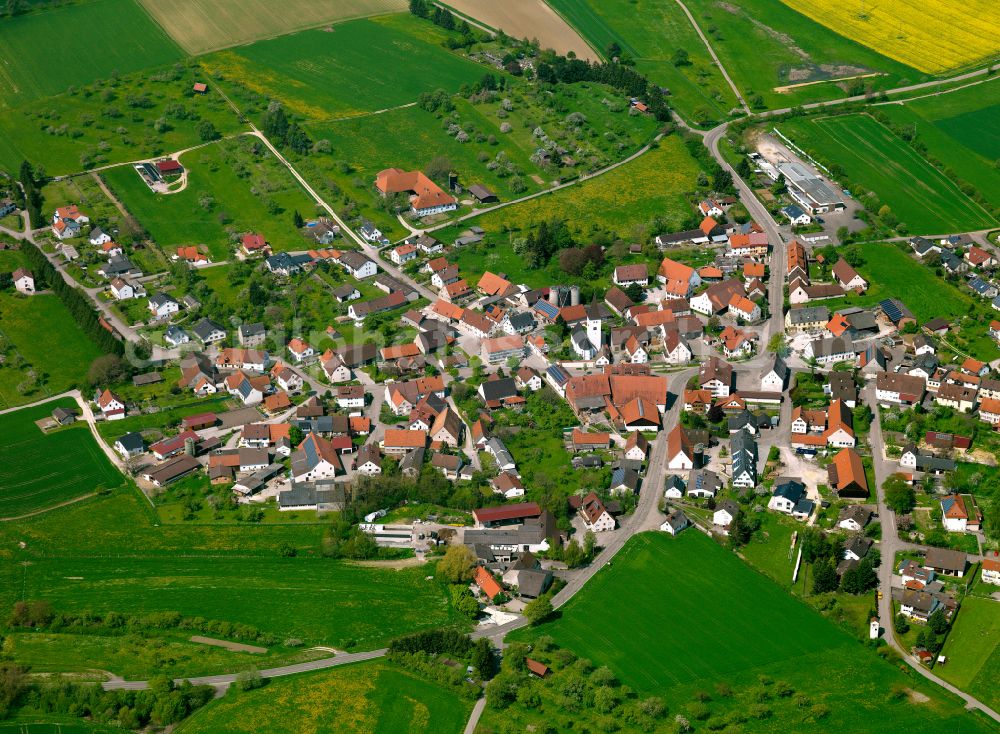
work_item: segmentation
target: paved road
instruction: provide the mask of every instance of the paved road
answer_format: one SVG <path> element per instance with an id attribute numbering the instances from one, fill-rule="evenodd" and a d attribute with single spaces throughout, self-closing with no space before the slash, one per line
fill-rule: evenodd
<path id="1" fill-rule="evenodd" d="M 899 538 L 895 514 L 886 504 L 882 483 L 899 469 L 896 463 L 886 459 L 879 447 L 885 446 L 880 421 L 880 410 L 875 398 L 874 386 L 869 385 L 862 393 L 872 410 L 874 416 L 870 432 L 879 516 L 882 527 L 881 538 L 879 544 L 881 559 L 879 570 L 879 590 L 882 596 L 878 601 L 879 614 L 886 642 L 898 651 L 908 665 L 924 677 L 936 683 L 963 700 L 967 708 L 981 711 L 999 723 L 1000 714 L 967 693 L 935 675 L 908 652 L 896 638 L 893 623 L 892 585 L 896 554 L 905 550 L 925 550 L 925 547 L 903 541 Z"/>
<path id="2" fill-rule="evenodd" d="M 486 698 L 484 696 L 477 700 L 470 714 L 470 717 L 464 729 L 464 734 L 474 734 L 486 704 Z"/>

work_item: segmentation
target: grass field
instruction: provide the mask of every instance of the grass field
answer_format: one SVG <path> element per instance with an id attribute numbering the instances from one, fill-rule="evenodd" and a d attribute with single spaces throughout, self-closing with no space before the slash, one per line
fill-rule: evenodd
<path id="1" fill-rule="evenodd" d="M 650 78 L 670 89 L 670 103 L 685 117 L 699 123 L 726 119 L 730 110 L 738 105 L 735 95 L 718 70 L 692 25 L 674 0 L 643 0 L 637 4 L 634 0 L 549 0 L 552 6 L 602 52 L 611 43 L 618 43 L 622 50 L 636 62 L 636 68 Z M 671 58 L 678 47 L 688 50 L 691 65 L 675 66 Z M 638 14 L 644 22 L 632 22 Z"/>
<path id="2" fill-rule="evenodd" d="M 910 676 L 883 660 L 699 532 L 691 530 L 674 539 L 662 534 L 643 534 L 631 539 L 609 568 L 602 569 L 560 612 L 559 619 L 513 636 L 519 639 L 551 634 L 557 644 L 598 665 L 606 665 L 640 696 L 657 695 L 664 699 L 672 714 L 693 711 L 698 690 L 707 692 L 708 721 L 726 723 L 728 717 L 743 713 L 747 696 L 766 705 L 770 715 L 742 720 L 739 731 L 850 731 L 870 732 L 928 730 L 941 727 L 967 732 L 991 730 L 984 720 L 970 718 L 958 703 L 914 674 Z M 771 697 L 761 678 L 786 682 L 795 695 Z M 900 692 L 909 687 L 929 696 L 928 702 L 914 706 L 905 694 L 892 693 L 894 686 Z M 728 697 L 715 695 L 714 686 L 724 683 L 740 693 Z"/>
<path id="3" fill-rule="evenodd" d="M 88 0 L 40 12 L 4 19 L 0 24 L 0 110 L 8 110 L 25 102 L 65 92 L 68 87 L 84 85 L 115 73 L 125 74 L 180 59 L 183 53 L 134 0 Z"/>
<path id="4" fill-rule="evenodd" d="M 247 88 L 269 99 L 279 99 L 294 113 L 313 120 L 323 120 L 350 116 L 414 102 L 422 92 L 439 89 L 454 92 L 463 84 L 478 80 L 486 72 L 483 67 L 450 52 L 440 45 L 447 34 L 437 27 L 407 14 L 352 21 L 334 26 L 332 31 L 310 30 L 211 55 L 201 62 L 214 73 L 239 82 Z M 236 99 L 240 99 L 240 90 L 235 90 Z"/>
<path id="5" fill-rule="evenodd" d="M 880 105 L 878 111 L 885 114 L 895 123 L 914 126 L 919 138 L 927 147 L 929 155 L 941 161 L 953 170 L 958 177 L 976 187 L 995 209 L 1000 209 L 1000 172 L 994 163 L 1000 158 L 1000 103 L 995 102 L 1000 92 L 1000 86 L 994 78 L 986 82 L 940 95 L 918 99 L 901 104 Z"/>
<path id="6" fill-rule="evenodd" d="M 68 310 L 55 295 L 43 294 L 25 297 L 4 293 L 0 295 L 0 334 L 3 338 L 0 352 L 6 353 L 6 361 L 0 368 L 0 407 L 6 408 L 36 401 L 48 396 L 60 393 L 82 384 L 90 365 L 101 353 L 91 340 L 76 326 Z M 34 372 L 34 380 L 28 374 Z"/>
<path id="7" fill-rule="evenodd" d="M 14 517 L 58 504 L 101 488 L 109 489 L 123 485 L 123 478 L 99 448 L 85 424 L 77 425 L 45 435 L 34 425 L 34 421 L 47 416 L 57 407 L 78 408 L 75 400 L 65 399 L 0 415 L 0 433 L 6 437 L 0 447 L 0 517 Z"/>
<path id="8" fill-rule="evenodd" d="M 461 732 L 472 706 L 447 688 L 420 678 L 386 662 L 372 662 L 271 681 L 265 688 L 245 693 L 232 693 L 200 710 L 177 729 L 178 734 L 234 734 L 265 731 L 275 734 L 316 734 L 333 731 L 346 733 L 391 732 L 407 732 L 411 734 Z"/>
<path id="9" fill-rule="evenodd" d="M 779 108 L 846 96 L 847 83 L 819 83 L 782 92 L 776 90 L 786 85 L 843 78 L 859 74 L 877 72 L 883 75 L 864 80 L 877 89 L 899 86 L 901 82 L 927 81 L 928 76 L 856 42 L 835 33 L 777 0 L 741 0 L 737 3 L 720 0 L 687 0 L 686 4 L 703 30 L 737 86 L 748 100 L 759 94 L 768 107 Z"/>
<path id="10" fill-rule="evenodd" d="M 194 96 L 192 90 L 193 83 L 207 80 L 207 72 L 194 60 L 185 61 L 95 82 L 66 91 L 64 86 L 56 96 L 36 100 L 0 114 L 0 166 L 15 174 L 24 158 L 44 167 L 49 176 L 68 174 L 107 164 L 156 157 L 201 143 L 198 127 L 202 121 L 210 121 L 219 133 L 225 135 L 242 129 L 236 116 L 213 88 L 205 95 Z M 65 10 L 89 6 L 67 6 Z"/>
<path id="11" fill-rule="evenodd" d="M 484 215 L 466 224 L 477 224 L 488 231 L 496 231 L 558 217 L 564 218 L 573 230 L 582 233 L 591 230 L 594 225 L 614 231 L 627 238 L 633 225 L 647 223 L 658 215 L 670 222 L 678 222 L 688 215 L 686 193 L 694 190 L 699 166 L 689 155 L 680 138 L 671 136 L 663 139 L 655 149 L 591 181 L 585 181 L 566 189 Z"/>
<path id="12" fill-rule="evenodd" d="M 315 204 L 284 167 L 253 138 L 237 138 L 195 150 L 180 157 L 188 172 L 188 187 L 180 193 L 166 195 L 154 194 L 131 166 L 118 167 L 101 173 L 109 186 L 161 247 L 169 251 L 179 245 L 207 244 L 213 261 L 220 261 L 230 256 L 233 247 L 232 235 L 254 231 L 263 233 L 275 251 L 305 248 L 305 241 L 293 225 L 293 213 L 296 209 L 305 217 L 313 216 Z"/>
<path id="13" fill-rule="evenodd" d="M 995 710 L 1000 704 L 1000 692 L 997 688 L 997 682 L 1000 678 L 1000 605 L 993 600 L 967 596 L 963 601 L 959 614 L 942 653 L 947 659 L 947 664 L 935 666 L 935 673 L 946 680 L 975 696 Z"/>
<path id="14" fill-rule="evenodd" d="M 786 4 L 845 37 L 856 40 L 885 55 L 923 71 L 938 74 L 955 68 L 964 67 L 994 59 L 1000 54 L 1000 24 L 995 5 L 989 0 L 969 0 L 960 5 L 944 0 L 895 0 L 858 6 L 834 0 L 781 0 Z"/>
<path id="15" fill-rule="evenodd" d="M 957 186 L 887 128 L 867 115 L 855 114 L 833 117 L 795 119 L 780 124 L 779 131 L 827 165 L 836 163 L 842 166 L 851 182 L 874 191 L 882 202 L 887 204 L 912 234 L 934 234 L 981 229 L 996 225 L 996 220 L 959 190 Z"/>
<path id="16" fill-rule="evenodd" d="M 121 730 L 78 720 L 69 720 L 57 723 L 38 723 L 36 717 L 30 719 L 0 722 L 0 734 L 109 734 L 113 732 L 120 732 Z"/>
<path id="17" fill-rule="evenodd" d="M 428 569 L 419 567 L 396 570 L 362 567 L 320 557 L 323 524 L 161 524 L 154 510 L 133 489 L 56 509 L 34 518 L 0 526 L 0 611 L 22 598 L 50 600 L 56 610 L 137 613 L 174 610 L 186 616 L 245 623 L 283 639 L 297 637 L 309 645 L 322 644 L 363 649 L 377 648 L 396 636 L 419 629 L 460 623 L 438 581 L 424 580 Z M 299 551 L 296 558 L 280 558 L 277 549 L 287 543 Z"/>
<path id="18" fill-rule="evenodd" d="M 287 0 L 279 4 L 262 0 L 175 0 L 169 4 L 152 0 L 138 0 L 155 20 L 189 53 L 197 54 L 246 43 L 262 38 L 278 36 L 302 29 L 354 18 L 406 10 L 406 0 Z"/>

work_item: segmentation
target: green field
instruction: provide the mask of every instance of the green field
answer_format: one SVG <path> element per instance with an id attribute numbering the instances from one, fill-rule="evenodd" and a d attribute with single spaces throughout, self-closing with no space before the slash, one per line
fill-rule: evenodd
<path id="1" fill-rule="evenodd" d="M 1000 605 L 993 600 L 968 596 L 963 600 L 957 619 L 941 654 L 947 657 L 947 664 L 935 666 L 935 673 L 946 680 L 973 695 L 995 710 L 1000 706 L 1000 691 L 997 687 L 997 682 L 1000 678 Z"/>
<path id="2" fill-rule="evenodd" d="M 0 517 L 16 517 L 67 501 L 101 488 L 109 489 L 123 485 L 123 478 L 99 448 L 85 424 L 76 425 L 44 435 L 34 424 L 35 420 L 49 416 L 56 407 L 79 409 L 75 400 L 69 398 L 0 415 L 0 433 L 6 437 L 0 447 Z"/>
<path id="3" fill-rule="evenodd" d="M 44 167 L 49 176 L 68 174 L 107 164 L 151 158 L 184 149 L 203 142 L 197 126 L 208 120 L 222 136 L 242 129 L 237 117 L 214 88 L 204 95 L 193 95 L 193 83 L 207 80 L 207 72 L 194 60 L 186 60 L 175 64 L 97 82 L 25 104 L 0 114 L 0 166 L 15 173 L 24 158 Z"/>
<path id="4" fill-rule="evenodd" d="M 0 734 L 107 734 L 121 731 L 120 729 L 99 725 L 77 720 L 69 720 L 58 723 L 37 723 L 37 716 L 29 719 L 0 722 Z"/>
<path id="5" fill-rule="evenodd" d="M 896 124 L 914 126 L 919 139 L 927 146 L 928 154 L 953 170 L 958 177 L 975 187 L 995 209 L 1000 209 L 1000 172 L 994 163 L 1000 158 L 1000 104 L 992 103 L 1000 92 L 994 78 L 988 81 L 936 96 L 930 96 L 900 104 L 879 105 L 879 112 L 885 114 Z"/>
<path id="6" fill-rule="evenodd" d="M 582 592 L 560 609 L 557 620 L 514 635 L 519 640 L 550 634 L 557 644 L 598 665 L 604 665 L 641 696 L 660 695 L 671 711 L 691 715 L 700 698 L 709 711 L 709 722 L 727 723 L 737 719 L 739 731 L 932 731 L 938 728 L 966 732 L 991 730 L 983 719 L 971 719 L 958 702 L 917 676 L 887 663 L 832 624 L 695 529 L 674 539 L 662 534 L 642 534 L 631 539 L 610 565 L 598 573 Z M 789 696 L 771 695 L 765 680 L 784 682 L 794 691 Z M 768 716 L 745 716 L 747 703 L 764 703 Z M 904 690 L 913 689 L 929 697 L 927 702 L 914 706 Z M 715 694 L 717 684 L 725 684 L 738 694 L 723 696 Z"/>
<path id="7" fill-rule="evenodd" d="M 6 408 L 36 401 L 82 385 L 91 362 L 102 354 L 95 344 L 75 325 L 69 311 L 55 295 L 43 294 L 25 297 L 3 292 L 0 296 L 0 353 L 5 353 L 7 359 L 0 367 L 0 406 Z M 29 375 L 34 371 L 34 379 Z"/>
<path id="8" fill-rule="evenodd" d="M 875 192 L 912 234 L 935 234 L 982 229 L 997 225 L 992 216 L 961 192 L 956 185 L 887 128 L 864 113 L 832 117 L 794 119 L 780 124 L 780 132 L 828 166 L 835 163 L 843 167 L 850 182 Z"/>
<path id="9" fill-rule="evenodd" d="M 245 623 L 283 639 L 298 637 L 308 645 L 321 644 L 367 649 L 381 646 L 394 637 L 414 630 L 459 623 L 439 582 L 425 580 L 427 568 L 413 567 L 397 571 L 353 565 L 320 557 L 323 524 L 162 524 L 151 506 L 134 489 L 64 507 L 18 523 L 0 526 L 0 610 L 8 609 L 19 599 L 47 599 L 57 610 L 137 613 L 174 610 L 185 616 Z M 297 549 L 298 557 L 282 558 L 277 550 L 284 543 Z"/>
<path id="10" fill-rule="evenodd" d="M 603 52 L 611 42 L 618 43 L 624 52 L 636 62 L 636 68 L 651 79 L 669 88 L 671 104 L 686 118 L 699 123 L 724 120 L 732 109 L 738 106 L 738 101 L 711 58 L 691 23 L 674 0 L 589 0 L 550 0 L 550 4 L 591 43 Z M 691 61 L 690 65 L 675 66 L 671 58 L 678 47 L 687 50 Z M 633 21 L 639 14 L 643 18 L 641 24 Z"/>
<path id="11" fill-rule="evenodd" d="M 408 15 L 393 15 L 347 22 L 333 27 L 332 31 L 313 30 L 265 41 L 208 56 L 201 61 L 208 69 L 268 99 L 280 99 L 290 111 L 309 119 L 320 120 L 351 116 L 415 102 L 420 93 L 442 89 L 455 93 L 462 84 L 477 81 L 485 72 L 484 68 L 443 48 L 440 43 L 448 36 L 441 29 Z M 236 90 L 237 100 L 246 95 L 245 90 Z"/>
<path id="12" fill-rule="evenodd" d="M 3 19 L 0 23 L 0 110 L 7 110 L 28 101 L 65 92 L 69 86 L 85 85 L 115 73 L 124 74 L 182 59 L 182 52 L 134 0 L 88 0 L 41 12 Z"/>
<path id="13" fill-rule="evenodd" d="M 293 213 L 296 209 L 304 216 L 312 216 L 316 205 L 280 162 L 251 137 L 225 141 L 189 152 L 180 158 L 189 175 L 187 189 L 175 194 L 154 194 L 131 166 L 121 166 L 102 173 L 104 179 L 124 204 L 169 256 L 178 245 L 207 244 L 213 261 L 221 261 L 230 256 L 234 246 L 231 236 L 251 231 L 263 233 L 274 250 L 305 249 L 305 241 L 293 225 Z"/>
<path id="14" fill-rule="evenodd" d="M 348 733 L 389 732 L 407 732 L 411 734 L 461 732 L 472 706 L 447 688 L 420 678 L 386 662 L 378 661 L 271 681 L 265 688 L 245 693 L 230 692 L 227 696 L 205 707 L 177 729 L 178 734 L 235 734 L 266 731 L 272 734 L 314 734 L 333 731 Z"/>
<path id="15" fill-rule="evenodd" d="M 732 3 L 715 0 L 688 0 L 686 4 L 707 36 L 718 56 L 740 90 L 748 100 L 759 93 L 770 108 L 786 108 L 807 102 L 846 97 L 846 90 L 836 83 L 824 83 L 801 87 L 785 92 L 775 91 L 778 87 L 812 81 L 836 79 L 863 73 L 879 72 L 883 75 L 863 80 L 878 89 L 927 80 L 931 77 L 883 56 L 859 43 L 853 42 L 793 10 L 778 0 L 742 0 Z"/>

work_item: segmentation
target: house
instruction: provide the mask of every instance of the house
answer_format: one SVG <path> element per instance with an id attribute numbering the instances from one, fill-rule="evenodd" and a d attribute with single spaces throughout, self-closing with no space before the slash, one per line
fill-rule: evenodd
<path id="1" fill-rule="evenodd" d="M 488 601 L 492 603 L 494 599 L 503 594 L 503 588 L 486 568 L 482 566 L 477 566 L 474 578 L 475 584 Z"/>
<path id="2" fill-rule="evenodd" d="M 677 424 L 667 435 L 667 469 L 672 471 L 689 470 L 695 468 L 695 457 L 694 448 L 687 433 L 681 425 Z"/>
<path id="3" fill-rule="evenodd" d="M 540 518 L 543 514 L 542 509 L 534 501 L 516 504 L 474 509 L 472 513 L 476 528 L 493 528 L 525 523 L 530 520 Z"/>
<path id="4" fill-rule="evenodd" d="M 926 390 L 926 383 L 923 378 L 895 372 L 879 372 L 876 377 L 876 399 L 880 405 L 886 406 L 893 405 L 908 407 L 921 402 Z"/>
<path id="5" fill-rule="evenodd" d="M 715 472 L 705 469 L 694 469 L 689 474 L 687 484 L 687 496 L 704 498 L 715 497 L 722 488 L 722 483 L 720 478 Z"/>
<path id="6" fill-rule="evenodd" d="M 995 585 L 1000 585 L 1000 562 L 995 558 L 984 558 L 981 564 L 981 578 L 982 582 Z"/>
<path id="7" fill-rule="evenodd" d="M 615 268 L 612 279 L 615 284 L 620 287 L 627 287 L 634 284 L 644 287 L 648 286 L 649 280 L 649 276 L 647 268 L 645 264 L 634 264 L 630 265 L 622 265 Z"/>
<path id="8" fill-rule="evenodd" d="M 798 333 L 820 331 L 829 322 L 830 312 L 826 306 L 804 306 L 806 307 L 791 308 L 785 316 L 785 326 L 789 331 Z"/>
<path id="9" fill-rule="evenodd" d="M 843 560 L 859 562 L 867 555 L 873 544 L 873 540 L 863 536 L 854 536 L 843 542 Z"/>
<path id="10" fill-rule="evenodd" d="M 157 460 L 162 460 L 178 454 L 185 450 L 186 445 L 188 441 L 196 442 L 199 438 L 196 432 L 190 430 L 186 430 L 176 436 L 162 440 L 152 445 L 148 448 Z"/>
<path id="11" fill-rule="evenodd" d="M 643 434 L 636 430 L 629 434 L 624 445 L 624 458 L 637 461 L 645 461 L 649 453 L 649 443 Z"/>
<path id="12" fill-rule="evenodd" d="M 872 516 L 872 512 L 860 505 L 852 505 L 842 508 L 838 517 L 837 527 L 853 532 L 861 533 L 871 520 Z"/>
<path id="13" fill-rule="evenodd" d="M 578 512 L 586 528 L 592 532 L 598 533 L 613 530 L 616 524 L 614 519 L 596 493 L 590 492 L 580 503 Z"/>
<path id="14" fill-rule="evenodd" d="M 728 304 L 728 310 L 730 315 L 736 318 L 749 322 L 758 321 L 761 317 L 761 310 L 759 306 L 748 298 L 734 292 Z"/>
<path id="15" fill-rule="evenodd" d="M 343 467 L 339 454 L 330 441 L 319 436 L 314 433 L 309 433 L 291 456 L 291 475 L 294 482 L 308 482 L 325 479 L 332 479 L 338 474 L 343 473 Z"/>
<path id="16" fill-rule="evenodd" d="M 405 243 L 394 248 L 390 252 L 390 259 L 398 265 L 403 265 L 416 259 L 418 255 L 417 249 L 413 244 Z"/>
<path id="17" fill-rule="evenodd" d="M 336 401 L 339 408 L 350 411 L 363 409 L 365 405 L 365 391 L 363 385 L 345 385 L 337 387 L 336 394 Z"/>
<path id="18" fill-rule="evenodd" d="M 833 461 L 827 468 L 829 486 L 843 499 L 847 498 L 866 499 L 869 493 L 866 474 L 861 457 L 853 448 L 844 448 L 835 455 Z"/>
<path id="19" fill-rule="evenodd" d="M 667 298 L 689 298 L 694 288 L 701 284 L 701 278 L 693 268 L 665 257 L 657 271 L 657 278 L 664 286 Z"/>
<path id="20" fill-rule="evenodd" d="M 260 346 L 266 341 L 266 329 L 263 323 L 253 323 L 251 324 L 244 324 L 239 327 L 238 332 L 238 339 L 241 346 L 249 348 Z"/>
<path id="21" fill-rule="evenodd" d="M 702 365 L 699 371 L 699 385 L 702 390 L 708 390 L 714 398 L 728 397 L 735 386 L 733 366 L 717 357 L 712 356 Z"/>
<path id="22" fill-rule="evenodd" d="M 148 299 L 148 307 L 154 318 L 159 319 L 167 318 L 171 315 L 180 312 L 180 304 L 170 296 L 164 293 L 158 293 Z"/>
<path id="23" fill-rule="evenodd" d="M 114 448 L 122 457 L 126 459 L 142 454 L 145 450 L 145 443 L 140 432 L 131 432 L 118 438 L 114 443 Z"/>
<path id="24" fill-rule="evenodd" d="M 605 432 L 595 433 L 589 433 L 578 429 L 574 429 L 571 435 L 571 447 L 574 452 L 586 451 L 605 450 L 610 446 L 610 434 Z"/>
<path id="25" fill-rule="evenodd" d="M 315 355 L 315 349 L 300 338 L 296 337 L 289 341 L 287 348 L 289 353 L 296 363 L 301 363 Z"/>
<path id="26" fill-rule="evenodd" d="M 756 486 L 757 480 L 758 447 L 754 436 L 748 431 L 743 430 L 731 435 L 730 441 L 731 447 L 731 455 L 732 483 L 735 488 L 748 489 Z"/>
<path id="27" fill-rule="evenodd" d="M 728 279 L 711 285 L 703 292 L 690 299 L 690 309 L 706 316 L 720 315 L 729 308 L 735 296 L 746 297 L 745 287 L 742 281 L 738 279 Z M 746 309 L 752 310 L 749 306 L 745 306 Z"/>
<path id="28" fill-rule="evenodd" d="M 820 364 L 827 365 L 839 362 L 856 360 L 857 352 L 852 339 L 845 337 L 828 337 L 811 340 L 803 350 L 803 356 L 807 359 L 813 359 Z"/>
<path id="29" fill-rule="evenodd" d="M 12 277 L 13 284 L 17 292 L 27 295 L 33 295 L 35 292 L 35 281 L 32 273 L 24 268 L 19 268 L 13 272 Z"/>
<path id="30" fill-rule="evenodd" d="M 359 232 L 364 239 L 370 242 L 377 242 L 383 240 L 383 233 L 370 220 L 362 219 L 359 229 Z"/>
<path id="31" fill-rule="evenodd" d="M 612 496 L 626 496 L 639 494 L 641 486 L 641 480 L 640 476 L 636 470 L 629 468 L 619 466 L 614 468 L 613 467 L 609 492 Z"/>
<path id="32" fill-rule="evenodd" d="M 458 479 L 463 465 L 462 457 L 456 455 L 452 455 L 435 452 L 432 456 L 430 465 L 442 473 L 445 478 L 453 481 Z"/>
<path id="33" fill-rule="evenodd" d="M 940 575 L 955 577 L 964 575 L 968 562 L 966 554 L 960 551 L 932 547 L 927 549 L 923 565 L 925 569 L 931 570 Z"/>
<path id="34" fill-rule="evenodd" d="M 933 613 L 944 607 L 937 596 L 926 591 L 906 588 L 901 591 L 898 599 L 899 613 L 911 620 L 926 623 Z"/>
<path id="35" fill-rule="evenodd" d="M 798 206 L 793 204 L 782 208 L 781 212 L 789 221 L 792 226 L 804 226 L 810 224 L 812 220 L 811 216 Z"/>
<path id="36" fill-rule="evenodd" d="M 203 318 L 191 328 L 197 338 L 202 344 L 206 345 L 224 340 L 226 337 L 226 331 L 220 326 L 208 318 Z"/>
<path id="37" fill-rule="evenodd" d="M 782 392 L 787 387 L 790 371 L 782 357 L 777 354 L 773 354 L 768 361 L 768 366 L 765 370 L 761 378 L 761 391 Z"/>
<path id="38" fill-rule="evenodd" d="M 682 510 L 677 510 L 667 515 L 666 520 L 660 525 L 660 530 L 675 536 L 686 528 L 690 526 L 690 522 Z"/>
<path id="39" fill-rule="evenodd" d="M 972 495 L 951 494 L 939 500 L 942 513 L 942 521 L 947 531 L 954 532 L 979 532 L 982 524 L 982 515 Z"/>
<path id="40" fill-rule="evenodd" d="M 0 200 L 0 217 L 5 217 L 18 211 L 18 208 L 11 199 L 6 199 Z"/>
<path id="41" fill-rule="evenodd" d="M 136 285 L 122 278 L 113 278 L 109 285 L 109 291 L 114 298 L 119 301 L 132 299 L 137 297 Z"/>
<path id="42" fill-rule="evenodd" d="M 927 473 L 939 475 L 955 469 L 955 461 L 949 458 L 936 456 L 932 454 L 921 454 L 914 444 L 909 444 L 903 449 L 899 461 L 901 467 L 913 469 Z"/>
<path id="43" fill-rule="evenodd" d="M 841 258 L 834 265 L 831 270 L 834 279 L 845 291 L 854 290 L 858 290 L 862 291 L 867 290 L 869 284 L 845 259 Z"/>
<path id="44" fill-rule="evenodd" d="M 683 364 L 689 362 L 693 359 L 693 352 L 688 342 L 680 333 L 678 329 L 674 328 L 663 328 L 663 353 L 664 361 L 670 364 Z"/>
<path id="45" fill-rule="evenodd" d="M 419 448 L 425 448 L 427 441 L 427 434 L 422 431 L 395 429 L 386 429 L 382 443 L 382 451 L 387 455 L 401 456 L 414 449 Z"/>
<path id="46" fill-rule="evenodd" d="M 163 340 L 169 347 L 178 347 L 182 344 L 186 344 L 191 341 L 191 336 L 183 329 L 175 324 L 171 324 L 163 334 Z"/>
<path id="47" fill-rule="evenodd" d="M 105 420 L 119 420 L 126 418 L 126 409 L 124 401 L 109 390 L 106 389 L 96 395 L 95 402 L 100 410 Z"/>
<path id="48" fill-rule="evenodd" d="M 451 447 L 456 448 L 463 442 L 465 425 L 458 414 L 450 408 L 444 408 L 436 417 L 430 429 L 430 435 L 431 441 L 438 442 Z"/>
<path id="49" fill-rule="evenodd" d="M 141 477 L 157 487 L 162 487 L 188 474 L 201 468 L 201 463 L 194 457 L 182 454 L 154 468 L 147 469 Z"/>
<path id="50" fill-rule="evenodd" d="M 457 200 L 448 194 L 421 171 L 406 171 L 396 168 L 387 168 L 376 174 L 375 187 L 383 197 L 398 193 L 406 193 L 410 195 L 411 210 L 418 218 L 455 210 L 458 205 Z"/>
<path id="51" fill-rule="evenodd" d="M 994 426 L 1000 425 L 1000 400 L 993 398 L 984 398 L 980 401 L 979 410 L 979 420 L 992 424 Z"/>
<path id="52" fill-rule="evenodd" d="M 521 335 L 507 335 L 483 340 L 481 346 L 483 359 L 488 363 L 493 364 L 504 363 L 511 358 L 520 361 L 525 355 L 525 343 Z"/>
<path id="53" fill-rule="evenodd" d="M 806 488 L 803 482 L 795 478 L 783 478 L 776 480 L 772 495 L 768 502 L 768 509 L 791 515 L 801 501 L 805 498 Z"/>
<path id="54" fill-rule="evenodd" d="M 973 411 L 977 404 L 978 390 L 957 384 L 947 383 L 940 386 L 935 396 L 935 403 L 953 408 L 963 413 L 967 413 Z"/>
<path id="55" fill-rule="evenodd" d="M 354 278 L 360 280 L 375 276 L 378 272 L 378 267 L 376 263 L 361 252 L 350 250 L 342 253 L 338 261 L 341 266 Z"/>
<path id="56" fill-rule="evenodd" d="M 216 366 L 223 370 L 246 370 L 256 372 L 263 372 L 270 362 L 270 357 L 267 352 L 242 348 L 223 348 L 219 353 L 215 361 Z"/>
<path id="57" fill-rule="evenodd" d="M 722 528 L 727 529 L 740 511 L 739 505 L 734 501 L 730 499 L 726 499 L 719 504 L 713 514 L 713 524 Z"/>

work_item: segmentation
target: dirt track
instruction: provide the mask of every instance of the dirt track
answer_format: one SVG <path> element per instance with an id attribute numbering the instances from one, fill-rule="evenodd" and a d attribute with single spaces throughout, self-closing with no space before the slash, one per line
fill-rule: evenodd
<path id="1" fill-rule="evenodd" d="M 506 34 L 519 38 L 537 39 L 543 48 L 551 48 L 562 55 L 572 49 L 580 59 L 597 60 L 597 55 L 586 43 L 583 38 L 542 0 L 518 0 L 503 2 L 495 0 L 445 0 L 446 4 L 458 11 L 495 29 L 503 30 Z"/>

